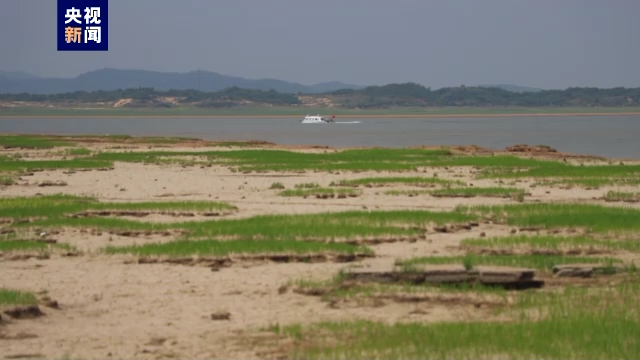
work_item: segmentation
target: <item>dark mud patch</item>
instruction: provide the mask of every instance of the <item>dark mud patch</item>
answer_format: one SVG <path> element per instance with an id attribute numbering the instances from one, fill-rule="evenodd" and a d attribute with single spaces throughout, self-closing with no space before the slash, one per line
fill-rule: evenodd
<path id="1" fill-rule="evenodd" d="M 367 258 L 375 257 L 368 253 L 354 253 L 350 254 L 329 253 L 303 254 L 263 254 L 241 255 L 214 257 L 200 257 L 196 256 L 190 257 L 149 257 L 143 256 L 134 261 L 125 261 L 125 263 L 150 264 L 173 264 L 191 266 L 197 266 L 210 267 L 213 271 L 226 267 L 230 267 L 236 265 L 256 265 L 264 263 L 319 263 L 328 262 L 345 263 L 358 261 Z"/>
<path id="2" fill-rule="evenodd" d="M 68 184 L 64 181 L 55 181 L 45 180 L 45 181 L 38 183 L 37 186 L 42 187 L 63 186 L 67 186 Z"/>
<path id="3" fill-rule="evenodd" d="M 496 297 L 482 296 L 472 293 L 451 294 L 425 291 L 407 292 L 406 289 L 389 287 L 383 289 L 372 287 L 356 282 L 344 282 L 336 286 L 318 287 L 294 287 L 293 292 L 301 295 L 322 297 L 324 301 L 328 302 L 328 306 L 333 308 L 350 307 L 383 307 L 387 302 L 416 304 L 421 303 L 427 303 L 431 305 L 442 305 L 450 307 L 457 306 L 480 308 L 495 308 L 509 305 L 509 299 L 505 297 Z M 344 297 L 345 291 L 351 291 L 353 295 Z"/>
<path id="4" fill-rule="evenodd" d="M 389 243 L 406 242 L 413 243 L 417 242 L 421 240 L 426 240 L 426 235 L 422 235 L 418 236 L 400 237 L 376 238 L 349 239 L 342 241 L 337 242 L 344 243 L 354 245 L 376 245 Z"/>
<path id="5" fill-rule="evenodd" d="M 302 197 L 304 198 L 313 197 L 317 199 L 332 199 L 336 198 L 337 199 L 341 199 L 352 198 L 361 196 L 361 194 L 351 193 L 349 194 L 312 194 L 304 196 Z"/>
<path id="6" fill-rule="evenodd" d="M 3 333 L 0 330 L 0 340 L 18 340 L 33 339 L 39 337 L 35 334 L 34 334 L 22 332 L 16 333 L 18 334 L 11 335 Z"/>
<path id="7" fill-rule="evenodd" d="M 428 285 L 463 285 L 468 286 L 479 285 L 503 288 L 509 290 L 519 290 L 543 287 L 544 281 L 536 279 L 536 270 L 510 267 L 488 266 L 480 266 L 468 269 L 461 265 L 418 265 L 409 269 L 399 270 L 394 268 L 384 269 L 351 269 L 343 274 L 343 280 L 365 283 Z"/>
<path id="8" fill-rule="evenodd" d="M 232 211 L 200 212 L 187 212 L 165 211 L 141 211 L 105 210 L 103 211 L 88 211 L 76 213 L 68 216 L 73 218 L 90 217 L 94 217 L 113 216 L 117 217 L 121 216 L 144 217 L 151 215 L 163 215 L 177 217 L 194 217 L 199 215 L 207 217 L 213 217 L 229 215 L 235 213 Z"/>
<path id="9" fill-rule="evenodd" d="M 0 253 L 0 261 L 4 260 L 5 261 L 22 261 L 31 259 L 44 260 L 50 259 L 50 254 L 46 253 L 34 252 L 7 252 L 3 253 Z"/>
<path id="10" fill-rule="evenodd" d="M 636 195 L 635 197 L 627 198 L 610 198 L 604 197 L 600 198 L 600 200 L 604 200 L 606 202 L 619 202 L 632 203 L 636 203 L 640 202 L 640 195 Z"/>
<path id="11" fill-rule="evenodd" d="M 139 237 L 156 235 L 165 236 L 179 236 L 188 234 L 188 231 L 184 230 L 160 231 L 145 231 L 123 230 L 108 231 L 109 234 L 114 235 L 125 237 Z M 93 235 L 101 235 L 102 232 L 98 230 L 92 230 L 88 231 L 83 229 L 79 232 L 89 233 Z"/>
<path id="12" fill-rule="evenodd" d="M 437 233 L 454 233 L 465 230 L 469 230 L 480 225 L 478 222 L 468 222 L 470 223 L 455 224 L 451 224 L 435 226 L 431 229 Z M 421 230 L 419 227 L 414 230 Z"/>
<path id="13" fill-rule="evenodd" d="M 2 313 L 13 319 L 30 319 L 40 317 L 45 315 L 41 310 L 38 305 L 30 305 L 26 306 L 18 306 L 4 309 Z"/>

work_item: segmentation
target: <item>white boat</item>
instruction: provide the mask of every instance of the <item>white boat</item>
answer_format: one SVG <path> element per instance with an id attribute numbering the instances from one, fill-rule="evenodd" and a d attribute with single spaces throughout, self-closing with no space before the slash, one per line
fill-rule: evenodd
<path id="1" fill-rule="evenodd" d="M 306 115 L 304 119 L 300 122 L 304 124 L 326 123 L 334 123 L 335 121 L 335 116 L 333 115 L 332 114 L 331 118 L 326 118 L 319 115 L 314 116 Z"/>

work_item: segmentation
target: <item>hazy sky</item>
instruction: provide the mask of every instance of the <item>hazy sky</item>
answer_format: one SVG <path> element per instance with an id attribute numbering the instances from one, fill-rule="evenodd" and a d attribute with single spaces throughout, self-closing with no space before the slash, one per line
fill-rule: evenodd
<path id="1" fill-rule="evenodd" d="M 333 80 L 364 85 L 380 85 L 388 83 L 413 81 L 431 87 L 506 83 L 545 88 L 565 88 L 571 86 L 640 87 L 640 0 L 304 0 L 109 0 L 109 52 L 56 52 L 56 0 L 0 0 L 0 70 L 24 71 L 43 76 L 71 77 L 87 71 L 106 67 L 143 69 L 161 71 L 189 71 L 198 69 L 251 78 L 274 78 L 308 84 Z"/>

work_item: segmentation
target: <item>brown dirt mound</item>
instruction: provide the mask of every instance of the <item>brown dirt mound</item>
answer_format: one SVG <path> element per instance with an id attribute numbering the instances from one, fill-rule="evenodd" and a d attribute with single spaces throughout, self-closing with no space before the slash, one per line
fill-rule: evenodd
<path id="1" fill-rule="evenodd" d="M 544 145 L 540 145 L 532 146 L 524 144 L 519 144 L 511 146 L 505 148 L 505 151 L 511 152 L 534 153 L 557 153 L 557 150 L 548 146 Z"/>
<path id="2" fill-rule="evenodd" d="M 451 147 L 451 150 L 455 152 L 465 153 L 480 154 L 493 154 L 494 150 L 489 149 L 478 146 L 474 144 L 473 145 L 465 146 L 455 146 Z"/>

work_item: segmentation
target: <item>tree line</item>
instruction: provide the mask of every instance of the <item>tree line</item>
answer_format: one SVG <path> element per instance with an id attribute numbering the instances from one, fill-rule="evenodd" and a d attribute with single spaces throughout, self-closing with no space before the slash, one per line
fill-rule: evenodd
<path id="1" fill-rule="evenodd" d="M 620 87 L 607 89 L 584 87 L 574 87 L 563 90 L 547 90 L 517 93 L 494 87 L 475 87 L 465 86 L 441 88 L 436 90 L 413 83 L 370 86 L 360 90 L 347 89 L 318 94 L 304 94 L 305 96 L 330 97 L 335 104 L 349 108 L 384 108 L 414 106 L 423 107 L 466 106 L 475 107 L 511 106 L 534 107 L 631 107 L 640 106 L 640 88 L 628 88 Z M 174 106 L 178 104 L 206 107 L 229 107 L 256 104 L 267 104 L 277 106 L 298 105 L 302 103 L 297 94 L 231 87 L 217 92 L 206 92 L 195 90 L 175 90 L 161 91 L 150 88 L 139 88 L 89 92 L 83 91 L 47 95 L 33 94 L 0 94 L 1 101 L 88 103 L 113 102 L 123 99 L 132 99 L 132 106 Z"/>
<path id="2" fill-rule="evenodd" d="M 640 106 L 640 88 L 627 88 L 621 87 L 606 89 L 587 87 L 573 87 L 563 90 L 544 90 L 536 92 L 524 92 L 520 93 L 508 91 L 497 87 L 470 87 L 464 86 L 443 88 L 435 90 L 413 83 L 393 84 L 382 86 L 371 86 L 361 90 L 354 90 L 348 89 L 331 92 L 331 94 L 342 101 L 348 107 L 385 107 L 408 106 L 486 106 L 561 107 L 575 106 L 580 107 L 609 107 Z"/>
<path id="3" fill-rule="evenodd" d="M 197 90 L 174 90 L 162 91 L 144 87 L 140 88 L 121 89 L 112 91 L 81 91 L 53 94 L 0 94 L 0 100 L 11 101 L 36 102 L 96 103 L 113 102 L 123 99 L 131 99 L 135 106 L 146 106 L 169 107 L 176 103 L 186 105 L 195 105 L 203 107 L 224 107 L 233 106 L 244 101 L 275 105 L 292 105 L 301 103 L 296 94 L 282 93 L 271 90 L 267 91 L 232 87 L 216 92 L 205 92 Z"/>

